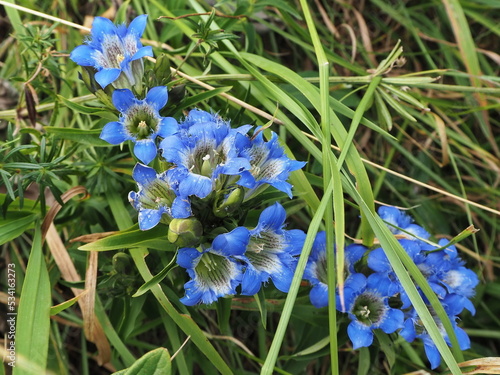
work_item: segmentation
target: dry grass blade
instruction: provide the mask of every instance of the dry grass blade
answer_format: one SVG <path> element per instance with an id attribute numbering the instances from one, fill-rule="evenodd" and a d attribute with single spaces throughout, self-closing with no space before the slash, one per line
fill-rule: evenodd
<path id="1" fill-rule="evenodd" d="M 459 363 L 459 365 L 462 369 L 464 374 L 468 375 L 479 374 L 500 374 L 500 357 L 484 357 L 486 358 L 481 358 L 463 362 Z M 468 367 L 475 367 L 471 370 L 465 369 Z"/>
<path id="2" fill-rule="evenodd" d="M 55 217 L 61 208 L 61 205 L 56 202 L 47 213 L 42 224 L 42 241 L 44 240 L 49 227 L 52 223 Z M 65 203 L 75 196 L 82 194 L 85 196 L 81 199 L 84 199 L 88 197 L 88 193 L 86 189 L 82 186 L 77 186 L 70 189 L 61 195 L 61 200 Z"/>
<path id="3" fill-rule="evenodd" d="M 69 240 L 70 243 L 79 242 L 87 243 L 91 243 L 103 238 L 110 236 L 119 232 L 115 231 L 112 231 L 110 232 L 92 233 L 90 234 L 79 236 Z"/>
<path id="4" fill-rule="evenodd" d="M 108 363 L 111 359 L 111 349 L 102 327 L 96 317 L 93 309 L 95 296 L 95 284 L 93 292 L 87 292 L 86 296 L 78 300 L 82 313 L 85 327 L 89 326 L 93 327 L 90 331 L 92 336 L 87 336 L 88 339 L 96 344 L 99 353 L 97 359 L 100 364 Z M 46 234 L 46 240 L 47 244 L 64 280 L 72 282 L 79 282 L 81 279 L 68 253 L 66 248 L 57 231 L 52 222 Z M 71 289 L 75 296 L 80 294 L 81 290 L 72 287 Z M 92 295 L 92 301 L 88 301 Z M 93 265 L 89 264 L 89 268 Z M 94 263 L 93 267 L 97 267 Z"/>
<path id="5" fill-rule="evenodd" d="M 439 136 L 441 143 L 441 147 L 442 159 L 440 165 L 440 167 L 446 166 L 449 162 L 448 144 L 448 140 L 446 134 L 446 129 L 445 124 L 442 118 L 437 115 L 437 114 L 430 112 L 430 116 L 431 114 L 435 120 L 436 130 Z"/>
<path id="6" fill-rule="evenodd" d="M 102 364 L 109 362 L 111 358 L 111 352 L 109 343 L 99 322 L 94 313 L 95 290 L 97 266 L 97 255 L 92 252 L 90 257 L 86 280 L 86 294 L 78 300 L 83 316 L 86 337 L 91 341 L 95 343 L 99 351 L 98 362 Z M 42 224 L 42 237 L 46 240 L 47 244 L 64 280 L 72 282 L 79 282 L 81 279 L 53 223 L 55 217 L 61 208 L 61 204 L 55 203 L 48 212 Z M 85 198 L 88 194 L 87 190 L 81 186 L 77 186 L 64 193 L 61 197 L 62 201 L 67 202 L 75 196 L 83 194 Z M 75 296 L 79 295 L 81 291 L 75 288 L 71 288 Z"/>

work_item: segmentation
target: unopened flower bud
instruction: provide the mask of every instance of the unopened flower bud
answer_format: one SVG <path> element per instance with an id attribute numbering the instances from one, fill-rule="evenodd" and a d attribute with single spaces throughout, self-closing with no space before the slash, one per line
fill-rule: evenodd
<path id="1" fill-rule="evenodd" d="M 171 243 L 176 245 L 180 247 L 192 247 L 196 246 L 200 243 L 201 237 L 203 233 L 203 228 L 201 223 L 194 217 L 183 219 L 174 219 L 170 222 L 168 234 L 168 239 Z"/>
<path id="2" fill-rule="evenodd" d="M 157 78 L 160 83 L 162 79 L 169 77 L 171 73 L 170 68 L 170 62 L 168 57 L 166 54 L 162 53 L 157 57 L 155 65 L 153 69 L 155 77 Z"/>
<path id="3" fill-rule="evenodd" d="M 225 196 L 223 200 L 215 203 L 213 211 L 214 215 L 221 218 L 227 216 L 233 212 L 240 206 L 243 201 L 244 197 L 244 191 L 242 187 L 238 187 L 226 196 Z"/>
<path id="4" fill-rule="evenodd" d="M 112 259 L 113 268 L 117 273 L 124 274 L 128 274 L 131 270 L 132 263 L 130 255 L 127 254 L 122 252 L 119 252 L 114 255 Z"/>

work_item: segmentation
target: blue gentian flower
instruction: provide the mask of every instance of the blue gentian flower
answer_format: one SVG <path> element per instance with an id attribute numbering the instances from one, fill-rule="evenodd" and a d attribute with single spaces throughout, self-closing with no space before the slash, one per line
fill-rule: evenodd
<path id="1" fill-rule="evenodd" d="M 158 111 L 166 105 L 168 98 L 168 91 L 166 86 L 159 86 L 150 89 L 147 93 L 145 99 L 141 100 L 137 99 L 131 91 L 127 89 L 117 90 L 113 91 L 112 100 L 114 105 L 120 111 L 121 115 L 118 122 L 111 122 L 105 125 L 101 133 L 100 138 L 112 144 L 119 144 L 127 140 L 131 140 L 135 143 L 134 148 L 134 154 L 143 163 L 148 164 L 156 157 L 157 151 L 155 140 L 157 136 L 166 137 L 176 133 L 178 129 L 178 123 L 173 117 L 161 117 Z"/>
<path id="2" fill-rule="evenodd" d="M 175 168 L 185 171 L 187 177 L 181 182 L 179 187 L 181 194 L 189 196 L 194 195 L 200 198 L 205 198 L 213 191 L 215 187 L 225 185 L 229 176 L 236 176 L 245 170 L 250 169 L 250 164 L 247 159 L 238 155 L 238 148 L 235 144 L 237 134 L 245 133 L 250 127 L 246 126 L 235 129 L 231 129 L 228 123 L 216 116 L 200 110 L 190 112 L 185 122 L 180 125 L 181 131 L 177 134 L 165 138 L 160 145 L 164 159 L 174 164 Z"/>
<path id="3" fill-rule="evenodd" d="M 271 140 L 267 142 L 264 141 L 262 129 L 257 127 L 255 136 L 251 139 L 247 138 L 247 144 L 240 153 L 250 161 L 251 168 L 242 172 L 240 180 L 236 183 L 251 190 L 245 195 L 248 198 L 255 194 L 256 190 L 264 184 L 268 184 L 285 193 L 291 198 L 293 193 L 291 191 L 292 185 L 287 182 L 290 172 L 300 169 L 307 163 L 290 159 L 285 155 L 283 147 L 279 144 L 277 135 L 273 131 Z"/>
<path id="4" fill-rule="evenodd" d="M 183 176 L 179 175 L 173 170 L 168 170 L 158 175 L 154 169 L 138 163 L 134 168 L 132 175 L 139 188 L 138 192 L 133 191 L 129 193 L 129 200 L 138 213 L 139 226 L 141 230 L 147 230 L 153 228 L 162 220 L 167 225 L 172 218 L 188 218 L 191 214 L 190 202 L 187 197 L 180 196 L 178 192 L 178 187 L 179 181 Z"/>
<path id="5" fill-rule="evenodd" d="M 410 216 L 394 207 L 390 206 L 381 206 L 378 210 L 379 216 L 386 222 L 389 229 L 396 235 L 424 243 L 426 242 L 420 239 L 426 240 L 431 236 L 425 229 L 418 225 L 412 223 L 413 220 Z"/>
<path id="6" fill-rule="evenodd" d="M 426 273 L 430 286 L 438 284 L 443 289 L 443 293 L 437 294 L 442 298 L 448 298 L 449 302 L 453 298 L 453 306 L 449 306 L 455 312 L 451 315 L 457 315 L 465 308 L 473 314 L 475 313 L 475 308 L 469 298 L 473 297 L 475 293 L 475 288 L 479 282 L 479 280 L 475 272 L 463 266 L 464 262 L 458 255 L 457 251 L 454 245 L 448 246 L 448 240 L 444 239 L 440 239 L 438 245 L 440 248 L 445 247 L 443 250 L 435 251 L 435 247 L 428 245 L 424 248 L 428 253 L 423 264 L 418 267 Z"/>
<path id="7" fill-rule="evenodd" d="M 240 284 L 242 276 L 242 265 L 227 253 L 209 247 L 200 251 L 194 248 L 183 248 L 179 249 L 177 257 L 177 263 L 186 270 L 191 279 L 184 285 L 185 295 L 180 301 L 187 306 L 192 306 L 200 303 L 209 304 L 215 302 L 218 298 L 236 294 L 236 287 Z"/>
<path id="8" fill-rule="evenodd" d="M 400 293 L 405 307 L 409 307 L 405 305 L 411 301 L 406 297 L 406 293 L 395 273 L 382 247 L 372 250 L 368 255 L 367 260 L 367 264 L 370 269 L 377 272 L 373 274 L 372 278 L 377 280 L 379 286 L 379 290 L 384 294 L 390 297 Z M 408 254 L 413 261 L 417 264 L 422 263 L 424 259 L 420 256 L 421 252 L 420 242 L 407 239 L 399 239 L 398 241 Z"/>
<path id="9" fill-rule="evenodd" d="M 142 58 L 146 56 L 154 56 L 151 46 L 143 47 L 140 40 L 146 25 L 147 15 L 140 15 L 131 22 L 128 28 L 124 25 L 115 26 L 109 19 L 101 17 L 95 17 L 92 26 L 90 39 L 84 44 L 77 47 L 71 52 L 70 57 L 77 65 L 94 67 L 97 71 L 95 79 L 103 89 L 111 83 L 116 88 L 131 88 L 137 86 L 141 92 L 142 79 L 144 71 L 144 67 Z"/>
<path id="10" fill-rule="evenodd" d="M 326 248 L 326 233 L 322 231 L 317 233 L 304 273 L 303 278 L 309 281 L 312 287 L 310 294 L 311 303 L 318 308 L 324 307 L 328 305 L 328 294 Z M 346 247 L 344 252 L 345 256 L 345 265 L 347 272 L 347 276 L 346 281 L 347 285 L 352 285 L 353 281 L 352 278 L 356 279 L 362 275 L 355 272 L 354 266 L 363 256 L 368 249 L 364 246 L 356 244 L 351 244 Z"/>
<path id="11" fill-rule="evenodd" d="M 441 357 L 437 348 L 414 309 L 406 313 L 407 317 L 404 323 L 404 327 L 399 333 L 407 342 L 412 342 L 417 338 L 422 340 L 427 358 L 428 358 L 432 369 L 434 369 L 438 367 L 441 361 Z M 465 350 L 470 348 L 470 340 L 467 334 L 464 330 L 457 326 L 455 316 L 449 316 L 461 350 Z M 449 346 L 451 344 L 445 329 L 441 321 L 436 317 L 434 317 L 439 330 Z"/>
<path id="12" fill-rule="evenodd" d="M 272 206 L 268 207 L 261 213 L 257 226 L 251 230 L 241 227 L 237 228 L 231 232 L 224 235 L 225 241 L 223 249 L 227 252 L 231 249 L 245 249 L 244 254 L 233 254 L 245 263 L 245 269 L 241 284 L 242 288 L 241 295 L 255 295 L 260 289 L 262 284 L 271 279 L 277 289 L 283 292 L 288 292 L 296 266 L 296 259 L 294 255 L 300 254 L 305 238 L 305 233 L 300 230 L 283 230 L 286 214 L 286 210 L 277 202 Z M 234 246 L 235 242 L 241 245 Z M 216 242 L 214 239 L 214 248 Z"/>
<path id="13" fill-rule="evenodd" d="M 373 334 L 372 330 L 379 328 L 386 333 L 393 333 L 398 329 L 403 327 L 404 319 L 404 314 L 400 309 L 391 308 L 388 304 L 388 297 L 378 290 L 378 282 L 370 274 L 364 283 L 363 278 L 359 277 L 346 280 L 344 291 L 346 311 L 351 321 L 348 326 L 348 335 L 352 342 L 354 349 L 370 346 L 373 341 Z"/>

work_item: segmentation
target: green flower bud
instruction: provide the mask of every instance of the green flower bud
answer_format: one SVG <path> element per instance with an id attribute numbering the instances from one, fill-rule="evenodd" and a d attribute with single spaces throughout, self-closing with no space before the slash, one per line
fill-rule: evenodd
<path id="1" fill-rule="evenodd" d="M 119 252 L 114 255 L 112 259 L 113 268 L 117 273 L 122 274 L 126 274 L 130 273 L 131 269 L 132 263 L 131 257 L 127 254 L 122 252 Z"/>
<path id="2" fill-rule="evenodd" d="M 216 201 L 216 204 L 214 205 L 213 212 L 215 216 L 222 218 L 227 216 L 236 210 L 240 206 L 243 201 L 244 197 L 244 191 L 242 187 L 238 187 L 230 193 L 222 201 Z"/>
<path id="3" fill-rule="evenodd" d="M 168 57 L 166 54 L 162 53 L 157 57 L 155 65 L 153 69 L 155 77 L 160 83 L 162 79 L 167 78 L 171 75 L 170 66 L 170 62 Z"/>
<path id="4" fill-rule="evenodd" d="M 168 239 L 171 243 L 180 247 L 194 247 L 199 245 L 203 232 L 203 228 L 201 223 L 196 218 L 193 217 L 185 219 L 174 219 L 169 223 Z"/>

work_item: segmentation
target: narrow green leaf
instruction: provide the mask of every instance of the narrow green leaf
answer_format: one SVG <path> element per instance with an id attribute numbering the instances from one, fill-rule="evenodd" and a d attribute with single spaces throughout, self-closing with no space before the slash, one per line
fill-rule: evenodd
<path id="1" fill-rule="evenodd" d="M 372 365 L 370 358 L 370 351 L 368 347 L 362 347 L 360 348 L 359 349 L 359 357 L 357 375 L 368 375 Z"/>
<path id="2" fill-rule="evenodd" d="M 259 293 L 254 296 L 256 304 L 257 304 L 261 316 L 261 320 L 263 328 L 266 329 L 267 325 L 267 308 L 265 294 L 264 288 L 260 288 Z"/>
<path id="3" fill-rule="evenodd" d="M 148 291 L 154 286 L 160 283 L 167 275 L 169 271 L 173 269 L 176 265 L 176 255 L 174 255 L 171 262 L 166 266 L 156 275 L 152 278 L 146 282 L 140 287 L 138 289 L 134 295 L 132 296 L 134 297 L 138 297 L 142 295 Z"/>
<path id="4" fill-rule="evenodd" d="M 403 107 L 399 102 L 386 92 L 385 89 L 379 88 L 378 87 L 378 92 L 383 99 L 387 104 L 387 105 L 391 107 L 398 113 L 403 117 L 407 119 L 412 122 L 416 122 L 417 120 L 405 109 Z"/>
<path id="5" fill-rule="evenodd" d="M 293 279 L 289 290 L 278 326 L 276 329 L 272 343 L 265 361 L 260 373 L 264 375 L 273 373 L 274 368 L 288 325 L 291 314 L 295 303 L 302 279 L 303 274 L 312 248 L 313 243 L 324 215 L 327 205 L 331 204 L 333 188 L 333 184 L 330 183 L 322 199 L 318 208 L 311 221 L 300 257 L 298 261 Z"/>
<path id="6" fill-rule="evenodd" d="M 70 307 L 73 305 L 79 300 L 83 293 L 82 293 L 64 302 L 57 305 L 51 307 L 50 310 L 50 315 L 53 316 Z"/>
<path id="7" fill-rule="evenodd" d="M 135 362 L 132 366 L 127 369 L 122 370 L 114 373 L 116 375 L 140 375 L 144 374 L 153 375 L 167 375 L 171 374 L 172 368 L 170 355 L 167 349 L 160 347 L 149 352 L 144 355 Z"/>
<path id="8" fill-rule="evenodd" d="M 29 211 L 9 211 L 5 218 L 0 217 L 0 245 L 1 245 L 16 238 L 26 231 L 32 227 L 38 215 L 35 214 Z"/>
<path id="9" fill-rule="evenodd" d="M 79 104 L 74 101 L 67 99 L 60 95 L 57 95 L 58 99 L 62 101 L 66 106 L 76 112 L 88 115 L 95 115 L 107 119 L 111 121 L 116 121 L 118 117 L 108 108 L 102 107 L 90 107 L 83 105 Z"/>
<path id="10" fill-rule="evenodd" d="M 92 129 L 88 130 L 84 129 L 69 128 L 51 127 L 48 126 L 43 128 L 47 131 L 47 133 L 55 135 L 63 139 L 72 141 L 74 142 L 92 146 L 111 146 L 107 142 L 99 138 L 101 133 L 101 129 Z"/>
<path id="11" fill-rule="evenodd" d="M 36 226 L 35 233 L 19 302 L 18 315 L 9 316 L 9 318 L 17 318 L 16 347 L 16 355 L 26 361 L 31 365 L 44 369 L 46 368 L 48 351 L 50 323 L 51 289 L 49 277 L 42 250 L 41 231 L 39 223 Z M 13 370 L 14 375 L 32 374 L 31 370 L 16 366 Z"/>
<path id="12" fill-rule="evenodd" d="M 384 353 L 386 359 L 390 368 L 394 366 L 396 358 L 396 354 L 394 348 L 394 344 L 391 338 L 381 330 L 377 329 L 373 331 L 380 345 L 380 348 Z"/>
<path id="13" fill-rule="evenodd" d="M 125 230 L 85 245 L 79 247 L 79 250 L 90 251 L 105 251 L 144 246 L 167 251 L 173 251 L 177 248 L 166 239 L 168 229 L 169 228 L 163 225 L 159 225 L 152 229 L 147 231 L 139 230 L 135 224 L 134 226 Z"/>
<path id="14" fill-rule="evenodd" d="M 301 351 L 289 356 L 283 356 L 278 359 L 283 360 L 284 360 L 308 355 L 313 354 L 319 351 L 328 345 L 329 345 L 330 341 L 330 337 L 328 336 L 321 339 L 314 344 L 305 349 L 301 350 Z"/>
<path id="15" fill-rule="evenodd" d="M 19 13 L 17 9 L 12 8 L 7 5 L 8 6 L 4 6 L 5 12 L 7 13 L 8 19 L 10 23 L 14 29 L 17 35 L 18 40 L 21 36 L 25 35 L 25 28 L 23 23 L 19 15 Z M 15 3 L 15 1 L 11 0 L 4 0 L 8 3 L 16 4 Z"/>

